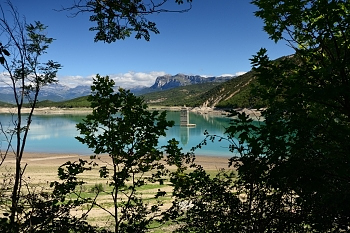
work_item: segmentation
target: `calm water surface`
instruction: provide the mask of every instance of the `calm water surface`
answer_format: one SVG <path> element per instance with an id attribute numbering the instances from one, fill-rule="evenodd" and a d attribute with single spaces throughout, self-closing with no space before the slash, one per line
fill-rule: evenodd
<path id="1" fill-rule="evenodd" d="M 32 122 L 26 147 L 26 151 L 31 152 L 65 153 L 73 153 L 83 155 L 89 155 L 93 153 L 91 151 L 87 146 L 82 144 L 75 139 L 79 134 L 75 126 L 76 124 L 81 122 L 85 115 L 35 115 Z M 203 134 L 205 130 L 208 130 L 210 134 L 223 135 L 225 129 L 229 124 L 229 118 L 225 117 L 217 116 L 201 115 L 190 113 L 190 123 L 196 124 L 196 127 L 191 128 L 185 127 L 180 127 L 180 112 L 168 112 L 168 120 L 174 120 L 176 125 L 167 131 L 167 137 L 160 137 L 160 145 L 165 145 L 168 140 L 174 138 L 180 142 L 180 146 L 186 151 L 188 151 L 194 146 L 198 145 L 204 138 Z M 228 145 L 223 142 L 217 142 L 213 143 L 208 143 L 208 145 L 195 152 L 198 155 L 230 156 L 232 154 L 227 150 Z M 0 122 L 6 127 L 11 124 L 11 115 L 7 114 L 0 114 Z M 0 137 L 3 147 L 5 144 L 3 134 Z"/>

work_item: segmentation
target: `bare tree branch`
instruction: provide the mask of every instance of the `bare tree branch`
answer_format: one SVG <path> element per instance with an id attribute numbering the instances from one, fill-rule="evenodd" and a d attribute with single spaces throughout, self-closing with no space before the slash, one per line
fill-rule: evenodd
<path id="1" fill-rule="evenodd" d="M 127 1 L 115 0 L 80 0 L 74 2 L 70 7 L 63 7 L 58 11 L 67 11 L 71 12 L 70 17 L 76 17 L 77 15 L 86 13 L 90 15 L 90 21 L 95 22 L 96 26 L 89 28 L 90 31 L 96 31 L 95 41 L 102 41 L 110 43 L 129 37 L 134 33 L 137 40 L 143 38 L 147 41 L 150 41 L 150 32 L 157 34 L 159 33 L 155 22 L 149 20 L 149 15 L 163 13 L 184 13 L 189 11 L 192 7 L 191 0 L 187 0 L 187 5 L 178 9 L 167 0 L 131 0 Z M 174 0 L 177 5 L 184 4 L 184 0 Z"/>

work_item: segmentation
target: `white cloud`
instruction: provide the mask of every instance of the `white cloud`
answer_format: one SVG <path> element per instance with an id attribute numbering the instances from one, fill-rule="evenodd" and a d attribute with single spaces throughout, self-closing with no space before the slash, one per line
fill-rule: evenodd
<path id="1" fill-rule="evenodd" d="M 59 84 L 66 85 L 72 88 L 78 86 L 85 86 L 83 85 L 91 86 L 92 84 L 92 77 L 95 77 L 93 76 L 84 77 L 82 76 L 65 76 L 61 77 L 58 77 L 59 83 Z"/>
<path id="2" fill-rule="evenodd" d="M 165 75 L 167 73 L 160 71 L 155 71 L 147 73 L 139 72 L 133 72 L 131 71 L 127 73 L 111 74 L 107 75 L 116 82 L 116 86 L 117 86 L 128 89 L 135 87 L 141 86 L 148 87 L 154 84 L 156 78 L 159 76 Z M 89 87 L 92 83 L 92 80 L 95 75 L 91 75 L 86 77 L 80 76 L 67 76 L 59 77 L 59 83 L 71 87 L 75 87 L 81 85 L 89 85 Z"/>
<path id="3" fill-rule="evenodd" d="M 242 71 L 239 72 L 238 72 L 234 75 L 238 76 L 242 75 L 248 72 Z"/>
<path id="4" fill-rule="evenodd" d="M 234 73 L 236 74 L 224 74 L 220 75 L 220 77 L 233 76 L 239 76 L 244 74 L 247 72 L 241 71 L 239 72 Z"/>
<path id="5" fill-rule="evenodd" d="M 114 80 L 116 84 L 116 86 L 121 87 L 127 89 L 138 87 L 149 87 L 153 85 L 157 77 L 162 76 L 167 74 L 162 71 L 155 71 L 146 73 L 142 72 L 135 72 L 131 71 L 126 73 L 112 74 L 107 75 Z M 59 83 L 73 88 L 77 86 L 84 86 L 82 85 L 91 86 L 92 84 L 92 79 L 97 75 L 93 74 L 95 75 L 85 76 L 85 77 L 77 75 L 77 76 L 58 76 Z M 0 86 L 6 86 L 9 80 L 5 73 L 0 73 Z M 247 72 L 238 72 L 234 74 L 223 74 L 219 76 L 238 76 Z M 206 75 L 200 75 L 206 77 L 210 77 L 212 76 Z"/>
<path id="6" fill-rule="evenodd" d="M 108 76 L 113 79 L 115 81 L 116 85 L 127 89 L 140 86 L 147 87 L 148 87 L 154 84 L 155 80 L 158 76 L 161 76 L 167 74 L 164 72 L 159 71 L 161 72 L 154 71 L 154 72 L 145 73 L 141 72 L 130 72 L 122 74 L 113 74 Z"/>
<path id="7" fill-rule="evenodd" d="M 235 74 L 222 74 L 218 76 L 220 77 L 224 77 L 231 76 L 235 76 Z"/>

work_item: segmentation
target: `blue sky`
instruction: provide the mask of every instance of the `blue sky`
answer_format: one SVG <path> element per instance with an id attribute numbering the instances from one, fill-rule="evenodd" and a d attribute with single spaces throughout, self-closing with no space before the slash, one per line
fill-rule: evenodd
<path id="1" fill-rule="evenodd" d="M 111 75 L 115 80 L 117 85 L 128 88 L 139 85 L 150 86 L 158 75 L 169 74 L 173 75 L 180 73 L 195 75 L 218 76 L 224 74 L 233 74 L 250 71 L 251 67 L 249 59 L 262 47 L 266 47 L 271 58 L 276 58 L 294 52 L 284 43 L 275 44 L 263 30 L 263 23 L 261 19 L 255 17 L 253 12 L 258 9 L 249 3 L 249 0 L 193 0 L 192 9 L 187 13 L 166 13 L 155 15 L 150 18 L 157 23 L 160 34 L 152 34 L 149 42 L 142 40 L 137 40 L 133 37 L 110 44 L 100 42 L 94 43 L 94 33 L 88 30 L 93 24 L 89 22 L 87 14 L 72 18 L 66 17 L 70 12 L 59 12 L 52 9 L 59 9 L 63 6 L 69 6 L 73 0 L 33 0 L 29 1 L 19 0 L 12 0 L 13 4 L 18 8 L 19 13 L 26 17 L 27 22 L 39 21 L 48 26 L 48 36 L 56 39 L 48 51 L 46 58 L 54 60 L 62 64 L 63 68 L 59 71 L 58 76 L 61 83 L 73 86 L 91 83 L 91 77 L 98 73 L 102 75 Z"/>

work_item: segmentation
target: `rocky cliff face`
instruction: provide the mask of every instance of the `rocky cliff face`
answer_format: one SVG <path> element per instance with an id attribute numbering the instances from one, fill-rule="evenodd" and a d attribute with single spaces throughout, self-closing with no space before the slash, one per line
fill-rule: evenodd
<path id="1" fill-rule="evenodd" d="M 154 84 L 149 88 L 153 89 L 157 89 L 164 90 L 182 86 L 204 83 L 209 82 L 224 82 L 229 80 L 235 77 L 236 76 L 212 77 L 205 77 L 197 75 L 194 76 L 181 74 L 179 74 L 172 76 L 170 75 L 158 76 Z"/>

